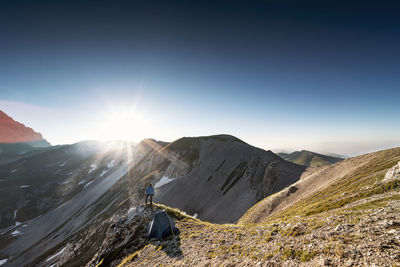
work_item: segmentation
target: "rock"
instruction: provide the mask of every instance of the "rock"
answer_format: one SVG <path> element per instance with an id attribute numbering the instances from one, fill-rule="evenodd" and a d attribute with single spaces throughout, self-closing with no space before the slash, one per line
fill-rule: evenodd
<path id="1" fill-rule="evenodd" d="M 385 182 L 393 180 L 400 180 L 400 162 L 399 160 L 398 164 L 393 167 L 387 171 L 383 180 L 383 182 Z"/>
<path id="2" fill-rule="evenodd" d="M 31 142 L 44 140 L 42 135 L 36 132 L 31 128 L 27 127 L 23 124 L 16 121 L 0 110 L 0 143 L 10 143 L 27 142 Z"/>
<path id="3" fill-rule="evenodd" d="M 345 227 L 343 226 L 345 225 L 339 224 L 335 227 L 335 229 L 333 230 L 338 231 L 344 230 Z"/>
<path id="4" fill-rule="evenodd" d="M 331 260 L 327 258 L 321 258 L 319 262 L 319 265 L 324 266 L 330 266 L 331 264 Z"/>

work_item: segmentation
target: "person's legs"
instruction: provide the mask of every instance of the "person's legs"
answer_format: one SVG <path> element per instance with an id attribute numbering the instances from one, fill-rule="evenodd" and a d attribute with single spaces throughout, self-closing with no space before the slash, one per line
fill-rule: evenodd
<path id="1" fill-rule="evenodd" d="M 149 196 L 150 195 L 146 194 L 145 200 L 145 204 L 147 207 L 147 200 Z"/>
<path id="2" fill-rule="evenodd" d="M 152 207 L 152 201 L 153 195 L 150 195 L 150 207 Z"/>

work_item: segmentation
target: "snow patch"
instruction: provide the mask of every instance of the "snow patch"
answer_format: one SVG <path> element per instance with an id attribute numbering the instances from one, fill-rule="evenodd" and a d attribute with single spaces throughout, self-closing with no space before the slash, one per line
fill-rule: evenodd
<path id="1" fill-rule="evenodd" d="M 5 264 L 8 260 L 8 258 L 0 260 L 0 266 Z"/>
<path id="2" fill-rule="evenodd" d="M 107 168 L 113 168 L 115 165 L 115 160 L 112 160 L 107 164 Z"/>
<path id="3" fill-rule="evenodd" d="M 163 176 L 154 186 L 154 188 L 158 188 L 173 181 L 174 179 L 175 178 L 170 178 L 166 176 Z"/>
<path id="4" fill-rule="evenodd" d="M 15 227 L 16 227 L 22 224 L 21 222 L 17 221 L 15 223 Z"/>
<path id="5" fill-rule="evenodd" d="M 14 169 L 10 171 L 10 173 L 14 173 L 18 170 Z"/>
<path id="6" fill-rule="evenodd" d="M 87 181 L 83 180 L 79 182 L 78 185 L 80 185 L 86 182 Z"/>
<path id="7" fill-rule="evenodd" d="M 29 185 L 21 185 L 17 187 L 21 188 L 28 188 L 31 186 Z"/>
<path id="8" fill-rule="evenodd" d="M 84 188 L 91 184 L 93 181 L 88 182 L 87 184 L 85 184 Z"/>
<path id="9" fill-rule="evenodd" d="M 18 230 L 16 230 L 12 232 L 11 235 L 15 237 L 18 236 L 22 235 L 22 232 Z"/>
<path id="10" fill-rule="evenodd" d="M 198 214 L 196 212 L 192 217 L 196 219 L 198 216 Z"/>
<path id="11" fill-rule="evenodd" d="M 97 169 L 98 166 L 95 164 L 91 164 L 90 166 L 91 168 L 88 173 L 90 174 L 92 172 L 96 169 Z"/>
<path id="12" fill-rule="evenodd" d="M 46 262 L 50 261 L 55 258 L 59 256 L 65 251 L 66 247 L 65 245 L 65 247 L 60 250 L 60 251 L 55 254 L 51 256 L 47 259 L 46 258 Z"/>
<path id="13" fill-rule="evenodd" d="M 101 177 L 102 176 L 109 171 L 107 170 L 103 170 L 99 176 Z"/>
<path id="14" fill-rule="evenodd" d="M 17 215 L 18 210 L 17 208 L 14 212 L 13 219 L 14 220 L 15 220 Z"/>
<path id="15" fill-rule="evenodd" d="M 64 206 L 72 200 L 69 200 L 65 202 L 56 208 L 56 210 L 59 209 Z"/>
<path id="16" fill-rule="evenodd" d="M 66 162 L 61 162 L 63 163 L 59 164 L 60 167 L 65 166 Z"/>

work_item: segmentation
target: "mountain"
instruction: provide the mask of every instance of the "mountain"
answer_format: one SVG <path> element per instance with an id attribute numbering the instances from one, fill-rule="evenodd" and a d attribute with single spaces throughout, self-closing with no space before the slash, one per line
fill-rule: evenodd
<path id="1" fill-rule="evenodd" d="M 1 217 L 0 232 L 0 258 L 6 255 L 10 266 L 32 265 L 36 258 L 57 246 L 62 244 L 97 220 L 100 224 L 104 218 L 114 215 L 118 205 L 129 196 L 127 191 L 123 191 L 125 184 L 119 186 L 118 181 L 126 175 L 134 148 L 128 143 L 102 143 L 90 141 L 69 145 L 59 146 L 20 159 L 0 166 L 0 213 Z"/>
<path id="2" fill-rule="evenodd" d="M 277 153 L 277 156 L 278 155 L 284 159 L 301 165 L 315 167 L 323 166 L 332 164 L 340 161 L 344 159 L 343 158 L 324 155 L 309 151 L 303 150 L 301 151 L 296 151 L 289 154 L 287 153 Z"/>
<path id="3" fill-rule="evenodd" d="M 190 214 L 196 214 L 199 218 L 218 223 L 234 222 L 241 217 L 246 210 L 265 197 L 286 187 L 299 179 L 305 167 L 284 160 L 269 151 L 253 147 L 232 136 L 219 135 L 203 137 L 185 137 L 170 143 L 150 139 L 146 139 L 135 146 L 125 143 L 115 143 L 83 142 L 72 145 L 58 146 L 0 165 L 0 205 L 1 222 L 0 237 L 0 260 L 5 259 L 10 266 L 33 265 L 50 265 L 59 261 L 65 261 L 67 266 L 81 266 L 89 262 L 107 236 L 107 230 L 114 221 L 131 207 L 139 207 L 143 204 L 145 187 L 152 182 L 156 188 L 155 201 L 179 208 Z M 62 256 L 72 253 L 72 257 Z"/>
<path id="4" fill-rule="evenodd" d="M 9 163 L 16 160 L 29 156 L 29 155 L 41 152 L 51 148 L 51 144 L 44 139 L 41 134 L 36 132 L 32 129 L 14 120 L 6 114 L 0 110 L 0 165 L 5 163 Z"/>
<path id="5" fill-rule="evenodd" d="M 390 266 L 398 264 L 400 224 L 397 214 L 400 210 L 399 175 L 400 148 L 377 152 L 343 160 L 331 165 L 310 169 L 284 160 L 273 153 L 249 145 L 233 136 L 218 135 L 201 137 L 185 137 L 170 143 L 147 138 L 135 146 L 126 142 L 102 143 L 93 141 L 55 147 L 0 166 L 0 209 L 2 225 L 0 231 L 0 264 L 7 266 L 150 266 L 163 264 L 184 266 L 205 265 L 235 265 L 254 266 L 262 264 L 281 265 L 321 265 Z M 147 240 L 146 228 L 156 210 L 168 211 L 180 230 L 180 234 L 161 240 Z M 144 189 L 152 182 L 156 190 L 155 201 L 162 204 L 155 204 L 153 209 L 144 206 Z"/>
<path id="6" fill-rule="evenodd" d="M 159 147 L 150 141 L 143 145 L 149 145 L 153 148 L 134 169 L 131 175 L 135 177 L 143 177 L 141 187 L 143 191 L 149 182 L 155 184 L 156 192 L 154 199 L 156 202 L 180 209 L 189 214 L 197 214 L 198 218 L 212 222 L 223 223 L 234 223 L 249 208 L 264 197 L 274 193 L 298 180 L 305 168 L 301 166 L 283 160 L 270 151 L 266 151 L 249 145 L 233 136 L 224 135 L 202 137 L 185 137 L 177 140 L 165 146 Z"/>
<path id="7" fill-rule="evenodd" d="M 41 134 L 36 132 L 31 128 L 25 126 L 25 125 L 14 120 L 5 113 L 0 110 L 0 143 L 28 143 L 32 146 L 49 146 L 50 144 L 45 140 Z"/>
<path id="8" fill-rule="evenodd" d="M 121 211 L 109 228 L 102 244 L 87 266 L 153 266 L 157 265 L 192 266 L 270 266 L 395 266 L 399 264 L 400 237 L 400 220 L 398 214 L 400 210 L 400 178 L 399 174 L 400 148 L 396 148 L 355 157 L 321 168 L 315 169 L 315 173 L 304 173 L 299 181 L 279 192 L 259 202 L 242 217 L 237 224 L 215 224 L 198 220 L 180 211 L 166 206 L 156 205 L 154 210 L 142 207 Z M 173 219 L 181 233 L 162 240 L 147 240 L 145 229 L 155 210 L 165 209 Z M 67 248 L 60 260 L 64 260 L 74 256 L 74 251 Z"/>

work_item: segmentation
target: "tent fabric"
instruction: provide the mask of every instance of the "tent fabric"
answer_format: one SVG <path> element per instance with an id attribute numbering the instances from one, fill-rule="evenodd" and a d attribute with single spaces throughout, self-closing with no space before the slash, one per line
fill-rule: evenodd
<path id="1" fill-rule="evenodd" d="M 172 234 L 175 234 L 179 232 L 178 228 L 176 228 L 174 223 L 173 221 L 168 215 L 165 211 L 157 211 L 154 215 L 152 220 L 149 224 L 147 228 L 147 236 L 149 239 L 154 238 L 164 238 Z"/>

